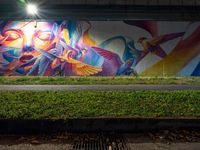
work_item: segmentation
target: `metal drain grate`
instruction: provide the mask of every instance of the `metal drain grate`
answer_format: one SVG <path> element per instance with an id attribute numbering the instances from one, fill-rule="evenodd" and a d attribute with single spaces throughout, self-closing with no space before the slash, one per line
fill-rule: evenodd
<path id="1" fill-rule="evenodd" d="M 75 140 L 73 145 L 72 150 L 128 150 L 128 148 L 124 139 L 123 138 L 109 137 L 100 136 L 96 137 L 80 137 Z"/>

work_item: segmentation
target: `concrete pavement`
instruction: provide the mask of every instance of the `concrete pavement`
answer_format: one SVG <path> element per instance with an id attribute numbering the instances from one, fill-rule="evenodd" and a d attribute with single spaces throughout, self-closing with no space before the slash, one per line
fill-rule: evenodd
<path id="1" fill-rule="evenodd" d="M 130 150 L 199 150 L 200 146 L 200 143 L 169 143 L 171 144 L 165 143 L 128 143 L 127 145 L 129 149 Z M 71 146 L 68 144 L 42 144 L 38 145 L 24 144 L 20 144 L 16 145 L 0 145 L 0 149 L 3 150 L 72 150 Z M 110 149 L 112 150 L 112 148 Z"/>
<path id="2" fill-rule="evenodd" d="M 170 131 L 166 130 L 164 131 L 154 132 L 132 133 L 104 133 L 106 134 L 98 133 L 99 134 L 93 133 L 81 133 L 83 134 L 77 133 L 78 134 L 70 133 L 64 133 L 37 135 L 0 135 L 0 150 L 199 150 L 200 146 L 200 139 L 199 132 L 195 131 L 188 131 L 184 130 L 176 131 Z"/>
<path id="3" fill-rule="evenodd" d="M 93 90 L 105 90 L 103 91 L 112 90 L 200 90 L 200 85 L 158 85 L 140 84 L 136 84 L 134 85 L 0 85 L 0 90 L 11 90 L 22 91 L 20 90 L 27 91 L 36 91 L 53 90 L 57 90 L 74 91 Z"/>

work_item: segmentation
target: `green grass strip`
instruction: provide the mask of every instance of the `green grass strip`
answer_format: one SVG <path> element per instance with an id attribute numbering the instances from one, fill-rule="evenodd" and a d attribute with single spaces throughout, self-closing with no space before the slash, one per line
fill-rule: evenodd
<path id="1" fill-rule="evenodd" d="M 81 91 L 77 92 L 61 91 L 47 91 L 43 92 L 39 91 L 0 91 L 0 118 L 28 119 L 63 119 L 70 118 L 93 117 L 200 117 L 200 91 L 194 90 L 190 91 Z"/>
<path id="2" fill-rule="evenodd" d="M 37 77 L 31 77 L 27 76 L 19 77 L 12 77 L 0 76 L 0 84 L 64 84 L 62 85 L 69 84 L 67 85 L 73 84 L 77 84 L 81 85 L 86 84 L 200 84 L 200 77 L 149 77 L 131 76 L 127 76 L 107 77 Z"/>

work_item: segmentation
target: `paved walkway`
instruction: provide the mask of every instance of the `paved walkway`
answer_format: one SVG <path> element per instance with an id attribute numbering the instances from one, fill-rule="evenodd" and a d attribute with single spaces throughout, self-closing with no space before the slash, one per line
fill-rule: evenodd
<path id="1" fill-rule="evenodd" d="M 200 146 L 200 143 L 170 143 L 172 144 L 164 143 L 130 143 L 128 144 L 129 150 L 199 150 Z M 0 149 L 3 150 L 71 150 L 70 145 L 66 144 L 44 144 L 36 145 L 24 144 L 21 144 L 17 145 L 0 145 Z"/>
<path id="2" fill-rule="evenodd" d="M 200 90 L 200 85 L 150 85 L 140 84 L 136 84 L 134 85 L 0 85 L 0 90 L 15 90 L 19 91 L 23 90 L 28 91 L 35 91 L 40 90 L 38 91 L 49 90 L 59 90 L 74 91 L 93 90 L 132 90 Z"/>

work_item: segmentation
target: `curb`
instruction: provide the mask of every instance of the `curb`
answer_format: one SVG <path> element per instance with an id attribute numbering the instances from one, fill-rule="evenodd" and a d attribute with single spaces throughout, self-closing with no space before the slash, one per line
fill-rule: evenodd
<path id="1" fill-rule="evenodd" d="M 200 128 L 200 119 L 165 119 L 143 118 L 136 118 L 138 119 L 132 118 L 84 118 L 82 119 L 77 119 L 55 120 L 22 120 L 4 119 L 0 119 L 0 134 L 43 134 L 47 133 L 70 132 L 80 132 L 78 133 L 85 132 L 141 132 L 161 130 L 175 130 L 186 129 L 199 130 Z"/>

